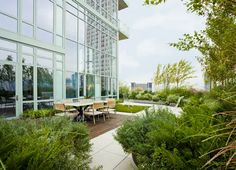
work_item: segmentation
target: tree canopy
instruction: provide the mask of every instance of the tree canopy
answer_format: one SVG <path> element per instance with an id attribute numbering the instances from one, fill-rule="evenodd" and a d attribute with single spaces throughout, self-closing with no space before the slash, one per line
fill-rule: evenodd
<path id="1" fill-rule="evenodd" d="M 160 65 L 160 63 L 157 67 L 156 73 L 155 73 L 154 77 L 154 81 L 156 85 L 164 84 L 164 88 L 169 88 L 171 83 L 172 84 L 173 84 L 178 88 L 184 84 L 186 80 L 187 80 L 195 77 L 193 75 L 195 71 L 193 69 L 190 62 L 189 62 L 185 60 L 180 60 L 179 62 L 172 64 Z"/>

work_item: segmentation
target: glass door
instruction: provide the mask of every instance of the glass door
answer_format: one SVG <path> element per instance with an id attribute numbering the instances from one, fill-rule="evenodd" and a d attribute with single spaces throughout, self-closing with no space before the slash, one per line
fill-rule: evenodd
<path id="1" fill-rule="evenodd" d="M 16 68 L 14 65 L 8 64 L 1 64 L 0 62 L 0 116 L 9 118 L 10 117 L 16 117 L 16 105 L 18 98 L 18 97 L 16 94 Z"/>

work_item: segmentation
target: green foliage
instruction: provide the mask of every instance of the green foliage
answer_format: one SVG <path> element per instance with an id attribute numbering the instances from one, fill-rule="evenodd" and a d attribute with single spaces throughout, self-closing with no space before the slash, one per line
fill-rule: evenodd
<path id="1" fill-rule="evenodd" d="M 198 105 L 194 106 L 187 104 L 184 108 L 183 114 L 177 118 L 167 110 L 159 110 L 154 113 L 148 113 L 145 117 L 134 119 L 136 120 L 125 122 L 121 128 L 119 128 L 115 138 L 122 146 L 126 152 L 134 154 L 136 158 L 140 169 L 200 169 L 210 158 L 211 154 L 201 157 L 204 154 L 217 147 L 222 144 L 223 140 L 209 141 L 201 142 L 212 133 L 214 133 L 217 127 L 213 126 L 212 116 L 215 112 L 216 107 L 207 107 L 209 106 L 200 100 Z M 214 120 L 214 123 L 222 124 L 222 120 Z"/>
<path id="2" fill-rule="evenodd" d="M 168 64 L 163 66 L 159 64 L 157 67 L 156 73 L 155 73 L 154 77 L 154 81 L 156 85 L 164 84 L 165 89 L 168 89 L 171 83 L 176 85 L 176 88 L 178 88 L 183 85 L 184 82 L 189 79 L 194 78 L 193 74 L 194 74 L 195 70 L 194 72 L 192 65 L 191 67 L 191 63 L 185 60 L 180 60 L 179 62 L 172 64 Z"/>
<path id="3" fill-rule="evenodd" d="M 36 118 L 49 117 L 54 116 L 57 112 L 56 110 L 52 109 L 42 109 L 40 110 L 28 110 L 24 112 L 23 111 L 22 117 L 25 118 L 38 119 Z"/>
<path id="4" fill-rule="evenodd" d="M 180 96 L 179 96 L 172 94 L 168 96 L 166 100 L 166 102 L 170 104 L 171 103 L 177 103 Z"/>
<path id="5" fill-rule="evenodd" d="M 89 169 L 89 155 L 90 147 L 88 131 L 85 125 L 71 122 L 71 121 L 65 118 L 57 118 L 46 119 L 48 118 L 33 120 L 35 119 L 18 120 L 14 120 L 8 121 L 0 119 L 0 137 L 1 141 L 0 148 L 0 156 L 3 163 L 6 167 L 6 169 L 23 169 L 42 169 L 46 170 L 53 169 Z"/>
<path id="6" fill-rule="evenodd" d="M 124 83 L 120 83 L 119 86 L 119 98 L 122 99 L 123 99 L 127 98 L 130 92 L 130 88 Z"/>
<path id="7" fill-rule="evenodd" d="M 146 109 L 150 107 L 143 106 L 139 106 L 129 105 L 117 104 L 115 108 L 117 112 L 121 112 L 132 113 L 136 113 Z"/>

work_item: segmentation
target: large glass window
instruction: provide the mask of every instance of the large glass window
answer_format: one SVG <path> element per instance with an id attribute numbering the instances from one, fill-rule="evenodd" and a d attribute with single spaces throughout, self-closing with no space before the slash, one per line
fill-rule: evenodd
<path id="1" fill-rule="evenodd" d="M 86 59 L 87 69 L 87 73 L 89 73 L 93 74 L 94 72 L 94 59 L 93 61 L 95 53 L 95 52 L 96 51 L 90 48 L 87 48 Z"/>
<path id="2" fill-rule="evenodd" d="M 68 12 L 66 14 L 66 37 L 72 40 L 77 41 L 77 32 L 78 34 L 77 25 L 77 17 L 72 14 Z"/>
<path id="3" fill-rule="evenodd" d="M 63 83 L 64 85 L 63 76 L 63 72 L 59 70 L 57 70 L 56 73 L 55 78 L 56 76 L 56 83 L 55 81 L 56 86 L 55 93 L 55 99 L 58 100 L 58 101 L 63 99 Z"/>
<path id="4" fill-rule="evenodd" d="M 38 0 L 37 3 L 37 26 L 41 28 L 45 29 L 52 32 L 53 30 L 53 4 L 51 0 Z"/>
<path id="5" fill-rule="evenodd" d="M 16 32 L 17 32 L 17 20 L 9 17 L 5 15 L 1 14 L 0 15 L 0 22 L 1 20 L 0 25 L 0 27 L 9 31 Z"/>
<path id="6" fill-rule="evenodd" d="M 0 60 L 11 62 L 16 62 L 17 60 L 17 58 L 16 53 L 3 50 L 0 50 Z"/>
<path id="7" fill-rule="evenodd" d="M 84 21 L 79 19 L 79 41 L 81 44 L 85 44 L 85 22 Z"/>
<path id="8" fill-rule="evenodd" d="M 66 75 L 66 98 L 78 98 L 78 73 L 72 72 L 67 72 Z"/>
<path id="9" fill-rule="evenodd" d="M 62 35 L 63 29 L 63 11 L 61 7 L 57 6 L 57 10 L 56 13 L 57 11 L 56 22 L 57 26 L 56 27 L 56 32 L 58 35 Z"/>
<path id="10" fill-rule="evenodd" d="M 37 86 L 38 96 L 38 100 L 53 99 L 53 71 L 51 69 L 45 68 L 37 68 Z"/>
<path id="11" fill-rule="evenodd" d="M 113 95 L 116 96 L 117 94 L 117 80 L 116 79 L 112 79 L 112 83 Z"/>
<path id="12" fill-rule="evenodd" d="M 34 67 L 30 66 L 23 65 L 22 69 L 22 73 L 23 89 L 23 100 L 26 101 L 33 100 L 33 68 Z"/>
<path id="13" fill-rule="evenodd" d="M 0 106 L 1 104 L 0 111 L 0 116 L 9 117 L 15 117 L 15 96 L 16 88 L 15 79 L 16 71 L 14 66 L 12 65 L 8 65 L 4 64 L 6 65 L 0 65 Z"/>
<path id="14" fill-rule="evenodd" d="M 84 96 L 84 75 L 83 74 L 79 74 L 79 79 L 80 77 L 79 81 L 80 79 L 79 83 L 80 87 L 79 85 L 79 95 L 80 97 Z"/>
<path id="15" fill-rule="evenodd" d="M 72 41 L 67 40 L 66 43 L 66 69 L 68 71 L 72 71 L 77 72 L 78 69 L 77 68 L 78 61 L 76 60 L 78 59 L 77 56 L 77 43 L 76 43 Z"/>
<path id="16" fill-rule="evenodd" d="M 14 43 L 7 41 L 4 40 L 0 40 L 0 60 L 11 61 L 16 62 L 17 60 L 17 56 L 15 52 L 11 52 L 13 51 L 17 51 L 16 50 L 17 45 Z"/>
<path id="17" fill-rule="evenodd" d="M 38 28 L 37 31 L 37 32 L 36 36 L 38 40 L 48 43 L 52 43 L 53 41 L 53 34 L 49 32 Z"/>
<path id="18" fill-rule="evenodd" d="M 89 98 L 91 98 L 95 96 L 95 79 L 94 75 L 87 75 L 86 78 L 86 96 Z"/>
<path id="19" fill-rule="evenodd" d="M 7 14 L 12 16 L 17 17 L 17 0 L 1 0 L 0 3 L 1 6 L 0 11 L 1 11 Z"/>
<path id="20" fill-rule="evenodd" d="M 108 94 L 108 82 L 106 77 L 101 77 L 101 96 L 107 96 Z"/>
<path id="21" fill-rule="evenodd" d="M 33 37 L 33 26 L 25 23 L 22 23 L 22 35 L 30 37 Z"/>
<path id="22" fill-rule="evenodd" d="M 22 20 L 27 22 L 29 23 L 33 23 L 33 8 L 34 10 L 33 5 L 34 5 L 33 2 L 35 0 L 23 0 L 22 3 Z"/>
<path id="23" fill-rule="evenodd" d="M 85 47 L 83 45 L 79 45 L 79 50 L 78 48 L 79 52 L 79 72 L 83 73 L 84 71 L 84 67 L 85 61 L 84 63 L 85 59 Z"/>

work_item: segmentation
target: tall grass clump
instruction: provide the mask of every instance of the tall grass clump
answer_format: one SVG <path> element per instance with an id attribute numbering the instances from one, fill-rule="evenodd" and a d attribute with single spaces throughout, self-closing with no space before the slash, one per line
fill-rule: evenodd
<path id="1" fill-rule="evenodd" d="M 45 170 L 56 169 L 89 169 L 89 164 L 90 160 L 89 155 L 90 147 L 88 131 L 85 125 L 71 122 L 71 121 L 65 118 L 59 118 L 57 117 L 48 119 L 48 118 L 32 120 L 32 119 L 5 121 L 7 120 L 0 119 L 0 157 L 2 164 L 7 169 L 21 170 L 30 169 L 41 169 Z"/>

